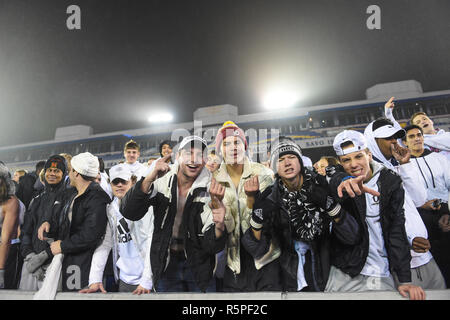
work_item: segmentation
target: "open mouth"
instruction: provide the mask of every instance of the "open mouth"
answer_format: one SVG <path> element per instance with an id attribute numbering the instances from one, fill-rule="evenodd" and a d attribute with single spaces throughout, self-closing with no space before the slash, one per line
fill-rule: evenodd
<path id="1" fill-rule="evenodd" d="M 429 126 L 430 125 L 426 123 L 426 124 L 423 125 L 423 128 L 425 128 Z"/>
<path id="2" fill-rule="evenodd" d="M 353 170 L 352 173 L 352 175 L 357 176 L 362 174 L 363 170 L 361 169 L 356 169 L 358 170 Z"/>

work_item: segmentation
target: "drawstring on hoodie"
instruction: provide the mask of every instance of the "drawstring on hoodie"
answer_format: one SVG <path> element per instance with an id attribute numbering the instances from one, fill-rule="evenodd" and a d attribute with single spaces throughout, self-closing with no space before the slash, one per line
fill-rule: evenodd
<path id="1" fill-rule="evenodd" d="M 433 184 L 433 188 L 436 188 L 435 184 L 434 177 L 433 173 L 426 160 L 425 157 L 422 157 L 422 158 L 427 166 L 431 174 L 431 176 Z M 422 170 L 418 161 L 417 158 L 415 158 L 417 165 L 419 169 L 426 184 L 427 189 L 429 188 L 428 184 L 426 180 Z"/>

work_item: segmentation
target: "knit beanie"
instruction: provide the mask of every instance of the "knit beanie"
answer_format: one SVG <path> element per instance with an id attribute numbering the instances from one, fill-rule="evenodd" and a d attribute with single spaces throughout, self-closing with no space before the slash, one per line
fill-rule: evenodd
<path id="1" fill-rule="evenodd" d="M 44 171 L 45 171 L 49 168 L 56 168 L 61 170 L 64 176 L 66 174 L 67 169 L 66 162 L 65 158 L 59 155 L 52 155 L 46 162 L 44 166 Z"/>
<path id="2" fill-rule="evenodd" d="M 271 156 L 270 160 L 271 168 L 276 174 L 277 168 L 278 159 L 283 156 L 287 154 L 292 154 L 298 157 L 301 166 L 301 173 L 304 173 L 304 168 L 302 158 L 302 153 L 300 148 L 291 137 L 281 136 L 272 143 Z"/>
<path id="3" fill-rule="evenodd" d="M 247 140 L 246 140 L 244 131 L 235 124 L 234 122 L 230 121 L 226 121 L 219 130 L 216 136 L 215 145 L 215 149 L 217 154 L 222 154 L 221 150 L 221 146 L 222 142 L 226 137 L 231 136 L 236 136 L 238 137 L 244 142 L 245 146 L 245 150 L 247 150 L 248 145 Z"/>

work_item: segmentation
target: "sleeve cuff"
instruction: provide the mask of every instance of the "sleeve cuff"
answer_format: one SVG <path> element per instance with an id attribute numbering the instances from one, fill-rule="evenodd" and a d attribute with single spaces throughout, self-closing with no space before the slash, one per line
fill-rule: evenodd
<path id="1" fill-rule="evenodd" d="M 262 229 L 263 225 L 259 223 L 257 223 L 251 218 L 250 220 L 250 224 L 253 229 L 258 230 Z"/>
<path id="2" fill-rule="evenodd" d="M 139 285 L 144 288 L 148 290 L 151 290 L 153 286 L 152 280 L 148 279 L 145 279 L 141 278 Z"/>

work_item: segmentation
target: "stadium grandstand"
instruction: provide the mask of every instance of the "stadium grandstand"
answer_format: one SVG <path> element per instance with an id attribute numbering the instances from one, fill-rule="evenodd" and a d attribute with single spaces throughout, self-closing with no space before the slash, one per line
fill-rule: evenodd
<path id="1" fill-rule="evenodd" d="M 366 100 L 303 107 L 242 115 L 238 115 L 238 107 L 230 105 L 222 105 L 199 108 L 194 112 L 192 122 L 158 125 L 145 128 L 97 134 L 93 134 L 93 130 L 90 126 L 80 125 L 58 128 L 54 140 L 10 146 L 0 148 L 0 159 L 13 171 L 19 169 L 33 170 L 36 163 L 41 160 L 46 160 L 51 154 L 68 153 L 72 155 L 88 151 L 104 160 L 107 169 L 123 160 L 123 146 L 131 138 L 141 145 L 140 162 L 146 162 L 150 158 L 159 156 L 158 147 L 161 141 L 169 139 L 176 143 L 189 133 L 201 134 L 210 144 L 210 148 L 214 146 L 213 142 L 217 131 L 224 121 L 230 120 L 235 122 L 245 131 L 249 141 L 249 154 L 254 161 L 266 161 L 268 142 L 277 134 L 290 136 L 296 140 L 305 154 L 314 162 L 324 155 L 334 155 L 332 144 L 335 135 L 345 129 L 353 129 L 363 131 L 367 124 L 379 117 L 384 116 L 384 104 L 393 95 L 395 99 L 394 116 L 403 127 L 407 124 L 412 114 L 419 111 L 426 112 L 434 122 L 435 127 L 450 131 L 450 90 L 427 92 L 423 92 L 421 84 L 414 80 L 378 84 L 366 90 Z"/>

